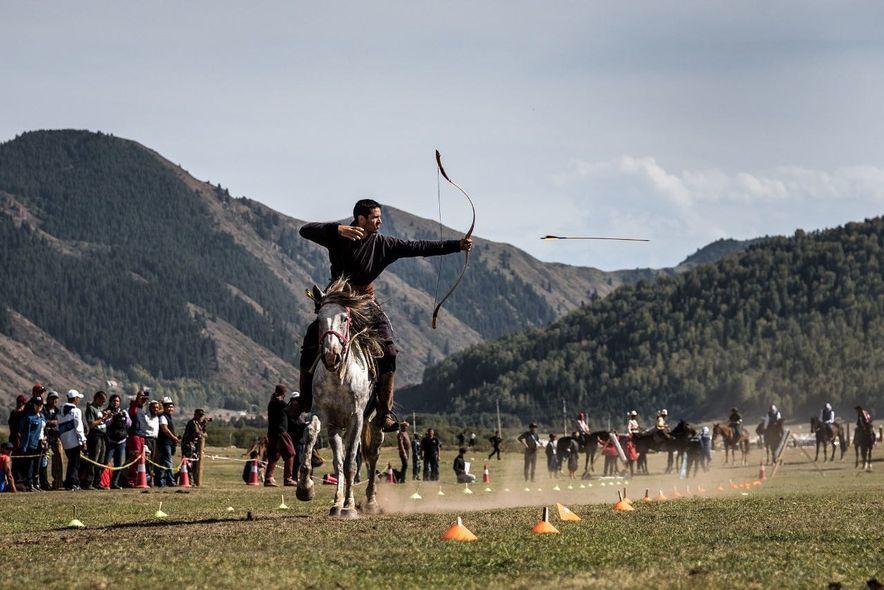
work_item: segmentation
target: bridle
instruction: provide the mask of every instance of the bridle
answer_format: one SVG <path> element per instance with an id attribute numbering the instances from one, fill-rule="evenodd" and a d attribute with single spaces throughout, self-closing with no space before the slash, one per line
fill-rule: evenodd
<path id="1" fill-rule="evenodd" d="M 351 341 L 351 322 L 350 307 L 345 307 L 345 311 L 346 313 L 342 331 L 332 330 L 334 329 L 327 330 L 320 335 L 319 340 L 320 346 L 327 336 L 331 335 L 337 338 L 340 342 L 343 348 L 341 356 L 342 360 L 346 357 Z"/>

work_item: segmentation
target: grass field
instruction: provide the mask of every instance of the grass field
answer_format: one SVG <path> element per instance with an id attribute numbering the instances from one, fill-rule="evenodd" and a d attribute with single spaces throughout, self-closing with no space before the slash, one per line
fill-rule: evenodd
<path id="1" fill-rule="evenodd" d="M 674 476 L 653 475 L 629 480 L 630 497 L 639 498 L 647 488 L 670 496 L 675 485 L 684 494 L 684 483 L 712 488 L 723 482 L 726 492 L 637 506 L 632 514 L 611 511 L 617 488 L 598 479 L 588 482 L 549 481 L 544 469 L 529 492 L 522 491 L 520 454 L 504 454 L 504 461 L 492 463 L 492 493 L 477 483 L 468 496 L 458 484 L 379 485 L 386 514 L 347 521 L 329 519 L 331 486 L 319 486 L 316 500 L 307 504 L 295 500 L 292 488 L 251 488 L 240 483 L 241 464 L 222 461 L 207 462 L 204 487 L 187 492 L 135 490 L 4 494 L 0 498 L 0 563 L 4 564 L 0 587 L 35 588 L 176 587 L 424 587 L 457 588 L 500 587 L 805 588 L 825 588 L 839 582 L 846 588 L 862 588 L 870 577 L 884 578 L 884 467 L 879 462 L 874 473 L 855 473 L 852 462 L 819 465 L 824 476 L 796 449 L 787 450 L 786 463 L 772 481 L 746 492 L 731 490 L 729 483 L 756 479 L 759 453 L 753 448 L 754 466 L 742 468 L 715 467 L 710 473 L 685 482 Z M 530 533 L 543 505 L 565 503 L 584 519 L 579 523 L 553 522 L 562 534 L 542 537 Z M 477 543 L 446 543 L 438 538 L 459 514 L 479 539 Z M 86 530 L 64 529 L 75 509 Z M 450 453 L 443 458 L 442 480 L 451 482 Z M 168 519 L 152 518 L 161 501 Z M 651 472 L 662 473 L 661 458 L 653 458 Z M 212 449 L 213 453 L 239 457 L 233 449 Z M 416 489 L 425 498 L 419 502 L 407 499 Z M 289 510 L 277 510 L 283 494 Z M 481 474 L 482 456 L 473 463 Z M 250 509 L 256 519 L 244 519 Z"/>

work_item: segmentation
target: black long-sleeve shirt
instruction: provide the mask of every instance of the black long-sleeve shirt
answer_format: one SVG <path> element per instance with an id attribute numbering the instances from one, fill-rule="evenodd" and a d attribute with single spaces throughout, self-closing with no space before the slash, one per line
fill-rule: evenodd
<path id="1" fill-rule="evenodd" d="M 385 268 L 400 258 L 445 255 L 460 251 L 460 240 L 435 241 L 421 240 L 403 240 L 375 233 L 371 234 L 356 242 L 338 235 L 338 223 L 308 223 L 301 227 L 299 232 L 302 237 L 327 248 L 331 265 L 331 280 L 345 277 L 356 287 L 367 287 L 378 277 Z"/>
<path id="2" fill-rule="evenodd" d="M 288 431 L 288 417 L 285 411 L 286 404 L 282 399 L 276 398 L 272 398 L 268 404 L 268 436 L 277 436 Z"/>

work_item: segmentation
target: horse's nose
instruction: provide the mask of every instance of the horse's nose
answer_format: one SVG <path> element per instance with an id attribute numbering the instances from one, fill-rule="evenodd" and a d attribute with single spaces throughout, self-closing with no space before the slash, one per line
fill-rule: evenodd
<path id="1" fill-rule="evenodd" d="M 329 351 L 325 353 L 325 365 L 328 367 L 336 367 L 340 360 L 340 356 L 337 352 L 333 351 Z"/>

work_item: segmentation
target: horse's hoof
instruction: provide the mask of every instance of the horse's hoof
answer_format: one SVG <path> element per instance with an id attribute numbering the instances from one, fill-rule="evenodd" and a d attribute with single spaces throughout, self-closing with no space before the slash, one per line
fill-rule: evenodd
<path id="1" fill-rule="evenodd" d="M 378 515 L 381 511 L 379 504 L 376 502 L 371 502 L 365 504 L 362 509 L 365 514 L 370 515 Z"/>
<path id="2" fill-rule="evenodd" d="M 339 506 L 334 506 L 330 509 L 329 513 L 329 517 L 337 517 L 341 516 L 342 510 Z"/>
<path id="3" fill-rule="evenodd" d="M 298 486 L 295 493 L 297 499 L 301 501 L 311 501 L 315 496 L 315 488 L 312 486 L 308 487 L 304 487 Z"/>
<path id="4" fill-rule="evenodd" d="M 353 520 L 358 518 L 359 514 L 355 508 L 345 508 L 340 510 L 340 518 L 345 519 Z"/>

